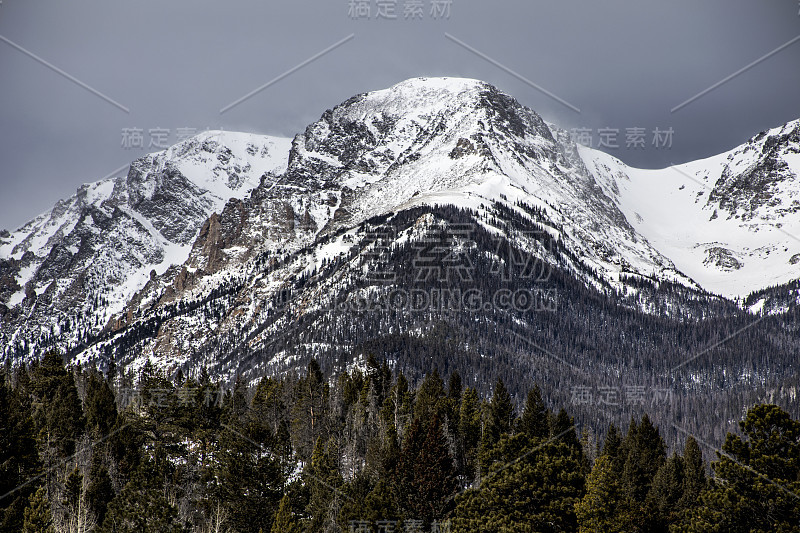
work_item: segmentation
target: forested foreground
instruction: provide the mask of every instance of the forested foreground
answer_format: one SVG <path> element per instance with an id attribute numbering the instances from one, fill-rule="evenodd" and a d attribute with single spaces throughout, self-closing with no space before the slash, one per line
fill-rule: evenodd
<path id="1" fill-rule="evenodd" d="M 800 531 L 800 423 L 774 405 L 752 406 L 740 424 L 741 436 L 729 435 L 710 468 L 703 462 L 702 444 L 688 436 L 682 449 L 669 453 L 659 432 L 646 415 L 623 429 L 610 426 L 601 445 L 594 445 L 590 434 L 578 431 L 565 409 L 550 408 L 535 386 L 519 409 L 499 379 L 489 399 L 462 385 L 457 373 L 444 377 L 433 371 L 417 386 L 370 358 L 364 368 L 327 379 L 313 360 L 304 374 L 262 379 L 250 389 L 240 383 L 225 391 L 202 371 L 196 379 L 165 377 L 148 364 L 135 376 L 66 369 L 59 354 L 48 354 L 27 369 L 4 372 L 0 392 L 0 505 L 3 532 L 318 532 L 347 531 L 370 532 L 452 531 L 523 532 Z"/>

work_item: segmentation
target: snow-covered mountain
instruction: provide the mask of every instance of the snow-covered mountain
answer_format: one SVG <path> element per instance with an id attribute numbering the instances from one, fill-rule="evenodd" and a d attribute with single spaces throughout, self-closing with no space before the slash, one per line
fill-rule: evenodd
<path id="1" fill-rule="evenodd" d="M 524 202 L 545 212 L 551 233 L 569 242 L 569 247 L 589 266 L 601 270 L 609 281 L 616 281 L 620 272 L 654 272 L 661 278 L 693 284 L 665 258 L 636 233 L 613 201 L 605 195 L 592 174 L 587 171 L 574 145 L 560 131 L 558 141 L 541 118 L 492 86 L 475 80 L 455 79 L 413 79 L 385 90 L 357 96 L 329 111 L 294 139 L 287 172 L 277 183 L 259 191 L 257 210 L 279 202 L 297 218 L 293 227 L 306 230 L 304 238 L 267 240 L 267 248 L 285 240 L 294 248 L 342 228 L 352 227 L 371 217 L 421 205 L 449 204 L 477 210 L 499 202 L 515 210 L 514 203 Z M 252 209 L 247 225 L 250 236 L 237 243 L 250 249 L 253 235 L 271 235 L 277 226 Z"/>
<path id="2" fill-rule="evenodd" d="M 731 298 L 742 298 L 753 292 L 774 285 L 781 285 L 800 278 L 800 119 L 759 134 L 744 144 L 722 154 L 660 170 L 646 170 L 631 168 L 609 155 L 580 146 L 579 152 L 608 197 L 612 199 L 638 233 L 661 253 L 672 260 L 677 268 L 706 290 Z"/>
<path id="3" fill-rule="evenodd" d="M 84 361 L 112 357 L 133 368 L 149 357 L 170 370 L 198 363 L 213 366 L 219 375 L 233 376 L 244 368 L 253 373 L 289 366 L 303 354 L 348 351 L 381 328 L 404 334 L 421 334 L 420 317 L 403 314 L 372 315 L 372 326 L 351 331 L 360 316 L 349 303 L 385 293 L 388 287 L 421 287 L 419 278 L 409 273 L 431 233 L 451 232 L 461 224 L 450 244 L 468 252 L 480 275 L 468 281 L 484 292 L 499 289 L 489 274 L 514 266 L 502 250 L 515 248 L 559 275 L 556 285 L 583 301 L 609 299 L 636 313 L 698 317 L 735 312 L 735 307 L 708 292 L 729 298 L 800 278 L 799 248 L 791 242 L 798 225 L 798 121 L 758 136 L 743 146 L 713 158 L 658 171 L 633 169 L 607 154 L 575 145 L 566 134 L 491 85 L 476 80 L 420 77 L 381 91 L 358 95 L 329 110 L 292 140 L 210 133 L 134 162 L 127 177 L 82 187 L 78 194 L 5 238 L 0 249 L 1 333 L 6 355 L 26 356 L 34 345 L 56 344 Z M 540 327 L 530 314 L 513 319 L 488 306 L 479 320 L 493 335 L 514 325 L 533 331 Z M 377 269 L 391 274 L 394 284 L 366 282 L 364 274 Z M 542 287 L 524 276 L 506 282 L 516 292 Z"/>
<path id="4" fill-rule="evenodd" d="M 58 202 L 52 210 L 37 217 L 16 231 L 0 238 L 0 340 L 10 345 L 23 338 L 30 342 L 49 334 L 75 343 L 87 331 L 99 331 L 150 278 L 186 260 L 201 226 L 212 213 L 221 211 L 228 200 L 246 196 L 265 173 L 279 173 L 285 170 L 289 139 L 218 131 L 207 131 L 163 151 L 145 156 L 132 163 L 127 175 L 84 185 L 72 197 Z"/>

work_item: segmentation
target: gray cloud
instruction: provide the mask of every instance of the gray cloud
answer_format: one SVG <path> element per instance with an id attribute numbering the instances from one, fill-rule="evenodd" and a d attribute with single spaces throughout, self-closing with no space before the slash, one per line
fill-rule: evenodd
<path id="1" fill-rule="evenodd" d="M 75 190 L 81 183 L 98 179 L 147 151 L 149 128 L 167 128 L 174 143 L 177 128 L 220 128 L 290 136 L 300 131 L 323 112 L 355 93 L 382 88 L 414 76 L 466 76 L 491 82 L 564 128 L 591 128 L 596 144 L 598 128 L 618 129 L 621 148 L 612 152 L 628 164 L 645 167 L 660 167 L 725 151 L 762 130 L 800 117 L 800 41 L 674 113 L 670 109 L 800 34 L 799 6 L 795 0 L 675 0 L 668 2 L 632 0 L 453 0 L 449 20 L 434 20 L 429 13 L 431 0 L 426 0 L 423 20 L 402 20 L 403 0 L 397 0 L 398 20 L 353 19 L 348 16 L 348 0 L 304 0 L 282 1 L 139 0 L 132 2 L 97 0 L 4 0 L 0 7 L 0 34 L 130 109 L 128 114 L 6 44 L 0 43 L 0 227 L 14 228 Z M 225 113 L 220 109 L 350 34 L 355 38 Z M 445 37 L 446 32 L 581 109 L 577 113 Z M 625 128 L 646 127 L 649 139 L 644 151 L 624 148 Z M 145 151 L 121 148 L 122 128 L 145 129 Z M 675 130 L 671 150 L 655 150 L 650 143 L 650 132 L 655 128 Z"/>

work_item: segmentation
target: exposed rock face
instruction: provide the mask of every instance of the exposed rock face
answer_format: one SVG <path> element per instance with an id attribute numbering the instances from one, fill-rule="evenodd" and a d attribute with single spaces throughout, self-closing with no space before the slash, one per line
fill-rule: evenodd
<path id="1" fill-rule="evenodd" d="M 729 154 L 720 180 L 716 184 L 708 199 L 709 204 L 717 204 L 732 217 L 741 218 L 746 221 L 762 215 L 766 215 L 777 218 L 800 212 L 800 195 L 798 190 L 800 165 L 800 121 L 793 121 L 784 126 L 759 134 L 747 143 Z"/>
<path id="2" fill-rule="evenodd" d="M 741 268 L 742 264 L 735 256 L 732 251 L 722 247 L 715 246 L 706 249 L 706 257 L 705 264 L 711 264 L 723 270 L 737 270 Z"/>

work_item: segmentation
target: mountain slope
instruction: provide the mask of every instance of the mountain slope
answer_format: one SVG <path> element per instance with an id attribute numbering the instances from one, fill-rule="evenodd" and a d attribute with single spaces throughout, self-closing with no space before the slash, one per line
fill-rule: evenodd
<path id="1" fill-rule="evenodd" d="M 340 206 L 340 225 L 347 225 L 369 217 L 417 205 L 450 204 L 477 209 L 481 203 L 503 202 L 512 205 L 519 200 L 544 210 L 552 227 L 588 265 L 602 271 L 611 282 L 630 266 L 637 271 L 646 268 L 660 272 L 664 279 L 689 281 L 676 272 L 668 259 L 649 248 L 632 229 L 616 206 L 604 195 L 575 153 L 575 145 L 556 138 L 538 115 L 486 83 L 460 79 L 419 79 L 406 81 L 391 88 L 350 99 L 310 127 L 295 142 L 296 154 L 289 166 L 289 179 L 312 168 L 330 176 L 343 191 L 354 190 L 353 199 Z M 319 146 L 336 164 L 315 159 Z"/>
<path id="2" fill-rule="evenodd" d="M 248 134 L 208 131 L 161 152 L 148 155 L 133 162 L 127 175 L 82 186 L 72 198 L 58 202 L 52 211 L 43 214 L 0 240 L 0 317 L 4 321 L 0 333 L 3 344 L 13 344 L 23 337 L 30 341 L 49 334 L 75 342 L 85 332 L 102 328 L 152 276 L 163 273 L 170 265 L 184 263 L 203 222 L 215 211 L 220 211 L 229 199 L 246 196 L 266 171 L 278 173 L 285 169 L 289 140 Z"/>
<path id="3" fill-rule="evenodd" d="M 743 298 L 752 292 L 800 278 L 800 130 L 800 119 L 758 135 L 742 145 L 720 155 L 659 170 L 642 170 L 629 167 L 607 154 L 581 147 L 580 154 L 608 196 L 612 198 L 634 228 L 660 252 L 672 260 L 677 268 L 707 290 L 731 298 Z"/>

